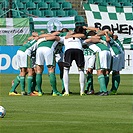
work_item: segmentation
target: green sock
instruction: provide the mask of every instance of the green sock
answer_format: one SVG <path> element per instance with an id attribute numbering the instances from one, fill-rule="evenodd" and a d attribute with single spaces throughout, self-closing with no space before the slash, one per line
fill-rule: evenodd
<path id="1" fill-rule="evenodd" d="M 92 78 L 93 78 L 92 74 L 88 73 L 90 74 L 87 74 L 87 78 L 86 76 L 87 79 L 85 87 L 85 90 L 89 90 L 90 86 L 93 87 L 91 86 L 92 84 Z"/>
<path id="2" fill-rule="evenodd" d="M 108 73 L 105 77 L 106 88 L 108 86 L 109 80 L 109 76 Z"/>
<path id="3" fill-rule="evenodd" d="M 25 92 L 25 77 L 24 76 L 20 76 L 20 81 L 21 91 L 24 92 Z"/>
<path id="4" fill-rule="evenodd" d="M 56 78 L 55 73 L 49 73 L 50 84 L 51 84 L 53 92 L 57 93 L 55 92 L 57 92 L 56 83 Z"/>
<path id="5" fill-rule="evenodd" d="M 117 92 L 120 82 L 120 75 L 118 74 L 116 75 L 112 75 L 112 86 L 111 91 L 114 90 L 116 90 Z"/>
<path id="6" fill-rule="evenodd" d="M 100 75 L 99 74 L 98 79 L 100 86 L 100 92 L 103 92 L 101 91 L 106 92 L 107 92 L 106 84 L 105 83 L 105 79 L 104 75 Z"/>
<path id="7" fill-rule="evenodd" d="M 36 90 L 36 75 L 33 75 L 32 85 L 31 90 L 32 92 Z"/>
<path id="8" fill-rule="evenodd" d="M 10 92 L 14 92 L 18 85 L 19 85 L 20 81 L 20 77 L 18 76 L 14 79 L 14 83 L 12 87 L 11 88 Z"/>
<path id="9" fill-rule="evenodd" d="M 28 76 L 27 78 L 27 82 L 28 94 L 29 94 L 33 91 L 31 90 L 32 86 L 33 76 Z"/>
<path id="10" fill-rule="evenodd" d="M 92 81 L 91 80 L 90 90 L 94 90 L 93 81 L 93 74 L 91 79 Z"/>
<path id="11" fill-rule="evenodd" d="M 62 89 L 63 91 L 65 87 L 64 86 L 64 82 L 62 77 L 61 81 Z"/>
<path id="12" fill-rule="evenodd" d="M 42 74 L 38 73 L 36 75 L 36 83 L 38 90 L 38 92 L 42 93 L 41 84 L 42 86 Z"/>

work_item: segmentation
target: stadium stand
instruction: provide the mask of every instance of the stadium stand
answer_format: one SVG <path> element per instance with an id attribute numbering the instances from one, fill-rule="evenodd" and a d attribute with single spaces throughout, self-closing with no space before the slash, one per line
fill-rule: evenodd
<path id="1" fill-rule="evenodd" d="M 8 12 L 10 5 L 10 0 L 0 0 L 0 17 L 15 17 L 13 18 L 20 17 L 24 18 L 27 17 L 60 17 L 75 16 L 75 24 L 78 25 L 82 25 L 86 23 L 86 19 L 85 12 L 84 12 L 82 4 L 84 3 L 97 4 L 102 5 L 119 6 L 133 6 L 133 0 L 75 0 L 77 1 L 73 0 L 11 0 L 12 2 L 11 7 L 15 10 L 11 10 L 11 16 L 9 13 L 5 14 L 3 13 Z"/>

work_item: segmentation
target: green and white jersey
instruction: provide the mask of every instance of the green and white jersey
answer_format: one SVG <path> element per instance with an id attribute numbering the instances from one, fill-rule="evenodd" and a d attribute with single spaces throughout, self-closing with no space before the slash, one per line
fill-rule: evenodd
<path id="1" fill-rule="evenodd" d="M 32 52 L 36 50 L 38 46 L 37 42 L 36 44 L 37 41 L 35 40 L 31 40 L 29 41 L 25 44 L 19 48 L 19 50 L 24 52 L 29 56 L 31 56 Z"/>
<path id="2" fill-rule="evenodd" d="M 110 51 L 108 47 L 104 44 L 100 42 L 98 43 L 93 44 L 95 43 L 87 43 L 84 41 L 83 40 L 83 44 L 86 44 L 89 48 L 90 49 L 96 53 L 97 52 L 104 51 L 105 50 Z M 106 39 L 103 35 L 101 38 L 101 39 L 105 40 Z"/>
<path id="3" fill-rule="evenodd" d="M 84 48 L 83 50 L 84 54 L 84 56 L 88 56 L 96 54 L 95 53 L 92 49 L 88 48 Z"/>
<path id="4" fill-rule="evenodd" d="M 124 48 L 119 39 L 115 40 L 115 41 L 118 45 L 119 43 L 119 45 L 124 53 Z"/>
<path id="5" fill-rule="evenodd" d="M 119 47 L 118 48 L 118 44 L 116 44 L 116 42 L 111 38 L 110 42 L 108 43 L 108 47 L 109 47 L 112 55 L 116 55 L 121 54 L 121 51 Z"/>
<path id="6" fill-rule="evenodd" d="M 48 47 L 52 49 L 54 52 L 54 49 L 58 43 L 57 41 L 53 40 L 46 40 L 48 41 L 44 41 L 40 43 L 39 43 L 38 47 Z"/>

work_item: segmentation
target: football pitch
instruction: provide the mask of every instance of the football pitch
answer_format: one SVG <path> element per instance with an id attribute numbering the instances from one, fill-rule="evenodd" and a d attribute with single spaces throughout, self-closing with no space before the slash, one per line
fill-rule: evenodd
<path id="1" fill-rule="evenodd" d="M 11 81 L 15 78 L 16 74 L 0 74 L 0 103 L 6 110 L 6 115 L 4 118 L 0 118 L 0 133 L 133 133 L 133 114 L 132 110 L 133 96 L 133 75 L 121 75 L 121 83 L 117 95 L 101 96 L 92 95 L 80 96 L 79 93 L 79 82 L 78 75 L 70 75 L 70 89 L 73 93 L 68 97 L 63 97 L 59 96 L 55 97 L 51 96 L 51 89 L 49 81 L 48 75 L 43 75 L 43 83 L 42 87 L 44 94 L 42 97 L 30 96 L 9 96 L 8 94 L 11 87 Z M 95 92 L 99 91 L 99 86 L 96 75 L 94 75 L 94 84 Z M 61 82 L 57 74 L 57 83 L 58 89 L 61 93 Z M 110 80 L 109 84 L 108 89 L 109 90 L 111 86 L 111 74 L 110 76 Z M 20 92 L 20 86 L 18 86 L 17 91 Z"/>

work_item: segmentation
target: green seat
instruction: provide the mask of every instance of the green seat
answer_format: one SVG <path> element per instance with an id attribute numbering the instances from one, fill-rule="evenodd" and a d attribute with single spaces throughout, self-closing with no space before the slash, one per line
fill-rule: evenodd
<path id="1" fill-rule="evenodd" d="M 27 2 L 26 5 L 26 9 L 28 10 L 32 10 L 36 9 L 36 4 L 32 2 Z"/>
<path id="2" fill-rule="evenodd" d="M 78 23 L 85 23 L 85 21 L 83 17 L 79 15 L 76 15 L 75 18 L 75 22 Z"/>
<path id="3" fill-rule="evenodd" d="M 118 0 L 119 3 L 122 4 L 129 2 L 131 1 L 129 0 Z"/>
<path id="4" fill-rule="evenodd" d="M 14 8 L 12 9 L 16 8 L 14 9 L 18 8 L 19 10 L 24 9 L 24 4 L 21 2 L 17 3 L 14 3 Z"/>
<path id="5" fill-rule="evenodd" d="M 12 11 L 12 17 L 15 18 L 21 18 L 21 17 L 20 13 L 16 11 Z"/>
<path id="6" fill-rule="evenodd" d="M 54 0 L 59 3 L 60 7 L 61 9 L 62 7 L 62 3 L 67 1 L 65 0 Z"/>
<path id="7" fill-rule="evenodd" d="M 122 7 L 121 6 L 121 4 L 119 3 L 114 2 L 109 4 L 111 5 L 110 6 Z"/>
<path id="8" fill-rule="evenodd" d="M 78 14 L 78 12 L 74 9 L 70 9 L 69 11 L 68 9 L 67 15 L 70 16 L 77 16 Z"/>
<path id="9" fill-rule="evenodd" d="M 60 9 L 60 7 L 59 3 L 55 2 L 51 2 L 49 5 L 49 8 L 52 10 L 56 10 Z"/>
<path id="10" fill-rule="evenodd" d="M 128 2 L 126 2 L 121 5 L 125 6 L 132 6 L 132 3 Z"/>
<path id="11" fill-rule="evenodd" d="M 92 0 L 88 0 L 87 3 L 92 4 L 95 2 Z"/>
<path id="12" fill-rule="evenodd" d="M 72 4 L 69 2 L 63 2 L 62 4 L 62 8 L 63 10 L 67 10 L 72 9 Z"/>
<path id="13" fill-rule="evenodd" d="M 8 10 L 9 8 L 9 2 L 8 1 L 4 1 L 2 4 L 2 10 Z"/>
<path id="14" fill-rule="evenodd" d="M 66 15 L 65 16 L 65 11 L 63 10 L 57 10 L 56 12 L 56 16 L 59 17 L 65 17 Z"/>
<path id="15" fill-rule="evenodd" d="M 4 2 L 6 0 L 0 0 L 0 4 Z"/>
<path id="16" fill-rule="evenodd" d="M 20 2 L 22 2 L 23 4 L 27 4 L 25 3 L 32 1 L 30 0 L 20 0 Z"/>
<path id="17" fill-rule="evenodd" d="M 102 0 L 93 0 L 94 5 L 95 4 L 98 4 L 104 1 Z"/>
<path id="18" fill-rule="evenodd" d="M 54 0 L 42 0 L 48 4 L 51 4 L 49 3 L 54 2 Z"/>
<path id="19" fill-rule="evenodd" d="M 78 15 L 76 16 L 75 17 L 75 25 L 78 26 L 85 26 L 86 25 L 85 22 L 84 18 L 82 16 Z"/>
<path id="20" fill-rule="evenodd" d="M 66 2 L 66 0 L 54 0 L 60 4 L 63 4 L 61 3 Z"/>
<path id="21" fill-rule="evenodd" d="M 106 0 L 106 3 L 108 3 L 108 5 L 111 5 L 111 3 L 115 3 L 117 1 L 115 0 Z"/>
<path id="22" fill-rule="evenodd" d="M 47 3 L 45 2 L 42 2 L 38 3 L 38 9 L 41 10 L 47 10 L 49 8 Z"/>
<path id="23" fill-rule="evenodd" d="M 30 0 L 36 4 L 40 3 L 41 2 L 43 1 L 41 0 Z"/>
<path id="24" fill-rule="evenodd" d="M 43 12 L 43 16 L 48 17 L 54 17 L 54 14 L 52 10 L 44 10 Z"/>
<path id="25" fill-rule="evenodd" d="M 42 17 L 43 16 L 41 11 L 39 10 L 32 10 L 32 15 L 35 15 L 37 17 Z"/>
<path id="26" fill-rule="evenodd" d="M 108 6 L 109 4 L 105 2 L 102 2 L 97 5 L 104 6 Z"/>

